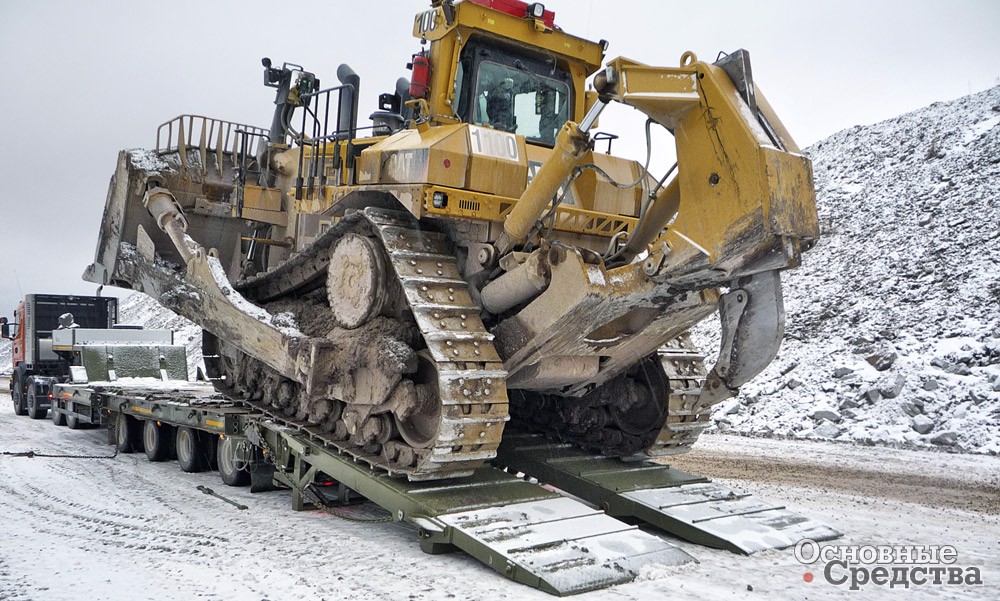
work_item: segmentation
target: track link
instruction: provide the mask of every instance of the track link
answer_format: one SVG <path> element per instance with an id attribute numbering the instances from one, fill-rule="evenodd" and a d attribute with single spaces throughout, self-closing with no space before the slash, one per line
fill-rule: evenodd
<path id="1" fill-rule="evenodd" d="M 479 315 L 479 309 L 471 298 L 466 282 L 461 277 L 456 259 L 444 234 L 420 230 L 415 219 L 408 214 L 367 208 L 363 214 L 373 225 L 382 242 L 437 371 L 437 386 L 442 408 L 439 433 L 433 447 L 428 450 L 419 449 L 425 457 L 415 470 L 406 474 L 412 479 L 431 479 L 471 474 L 483 461 L 494 458 L 508 417 L 508 403 L 503 364 L 493 344 L 493 335 L 488 332 Z M 395 445 L 399 452 L 406 452 L 402 441 L 390 441 L 388 450 L 382 453 L 392 457 Z"/>
<path id="2" fill-rule="evenodd" d="M 246 362 L 253 365 L 239 369 L 241 373 L 255 372 L 267 374 L 265 378 L 234 375 L 238 386 L 222 384 L 220 390 L 267 414 L 273 420 L 305 432 L 322 444 L 338 449 L 379 468 L 407 476 L 410 480 L 429 480 L 470 475 L 476 468 L 495 456 L 509 412 L 505 381 L 507 374 L 464 281 L 446 235 L 421 229 L 412 215 L 369 207 L 340 221 L 305 252 L 276 269 L 240 283 L 235 288 L 255 302 L 278 299 L 318 287 L 328 266 L 329 250 L 343 234 L 354 232 L 376 237 L 382 244 L 427 350 L 422 351 L 433 363 L 441 411 L 433 441 L 418 448 L 397 437 L 376 446 L 353 444 L 343 428 L 325 427 L 300 418 L 306 413 L 288 399 L 298 394 L 299 385 L 278 375 L 264 365 L 240 352 L 238 357 L 230 357 L 232 363 Z M 221 362 L 228 353 L 218 346 L 206 349 L 216 375 L 233 371 Z M 347 410 L 351 408 L 350 399 L 343 399 Z"/>
<path id="3" fill-rule="evenodd" d="M 712 406 L 699 403 L 702 386 L 707 375 L 707 371 L 704 364 L 704 357 L 694 345 L 688 333 L 684 333 L 659 349 L 658 354 L 668 378 L 670 391 L 667 401 L 667 418 L 654 444 L 645 453 L 653 457 L 680 454 L 688 452 L 699 437 L 700 433 L 711 425 L 710 416 Z"/>

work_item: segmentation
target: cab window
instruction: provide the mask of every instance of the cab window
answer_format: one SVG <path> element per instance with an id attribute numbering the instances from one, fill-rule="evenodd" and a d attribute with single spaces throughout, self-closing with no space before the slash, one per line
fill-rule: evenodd
<path id="1" fill-rule="evenodd" d="M 554 143 L 556 134 L 568 118 L 569 88 L 567 84 L 524 69 L 520 69 L 489 61 L 481 61 L 477 74 L 474 97 L 472 123 L 522 135 L 530 140 L 550 145 Z"/>
<path id="2" fill-rule="evenodd" d="M 573 80 L 564 63 L 554 56 L 531 52 L 487 38 L 474 36 L 463 49 L 457 68 L 454 95 L 457 105 L 456 116 L 469 123 L 522 135 L 531 143 L 552 146 L 559 130 L 572 115 L 573 105 Z"/>

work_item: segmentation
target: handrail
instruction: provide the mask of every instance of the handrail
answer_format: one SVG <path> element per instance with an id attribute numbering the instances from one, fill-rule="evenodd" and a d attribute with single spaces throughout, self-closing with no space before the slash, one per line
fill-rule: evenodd
<path id="1" fill-rule="evenodd" d="M 346 168 L 346 180 L 350 183 L 353 179 L 354 165 L 354 139 L 357 133 L 356 123 L 351 119 L 348 130 L 340 129 L 342 110 L 353 110 L 353 106 L 345 106 L 345 92 L 350 92 L 349 98 L 356 98 L 354 84 L 342 84 L 300 96 L 303 106 L 301 128 L 295 140 L 299 144 L 298 173 L 295 183 L 295 199 L 313 196 L 314 192 L 323 190 L 327 185 L 326 164 L 328 143 L 334 142 L 333 155 L 331 159 L 337 184 L 344 181 L 342 169 Z M 306 145 L 312 148 L 307 166 L 305 152 Z M 341 141 L 346 141 L 345 157 L 341 156 Z M 334 93 L 336 93 L 336 107 L 330 108 Z M 335 119 L 332 133 L 329 124 L 331 116 Z"/>
<path id="2" fill-rule="evenodd" d="M 249 165 L 252 161 L 257 159 L 258 155 L 255 149 L 260 147 L 261 139 L 266 146 L 269 139 L 269 131 L 259 128 L 244 129 L 240 127 L 235 130 L 238 141 L 238 148 L 233 154 L 233 158 L 235 170 L 235 196 L 237 208 L 237 215 L 242 215 L 244 207 L 245 191 L 245 186 L 247 182 L 247 174 L 250 173 Z M 258 180 L 256 184 L 269 181 L 270 177 L 270 161 L 265 159 L 263 169 L 258 164 Z"/>
<path id="3" fill-rule="evenodd" d="M 237 168 L 237 156 L 240 150 L 240 139 L 239 130 L 252 133 L 255 137 L 262 135 L 266 138 L 267 130 L 259 127 L 222 120 L 200 115 L 187 114 L 178 116 L 160 125 L 157 130 L 156 139 L 156 151 L 159 156 L 174 152 L 179 154 L 182 168 L 189 169 L 188 150 L 197 150 L 200 160 L 200 171 L 203 176 L 207 173 L 209 155 L 214 154 L 216 158 L 216 168 L 221 176 L 224 157 L 229 152 L 233 168 Z M 256 156 L 259 144 L 245 150 Z M 192 142 L 197 139 L 197 143 Z"/>

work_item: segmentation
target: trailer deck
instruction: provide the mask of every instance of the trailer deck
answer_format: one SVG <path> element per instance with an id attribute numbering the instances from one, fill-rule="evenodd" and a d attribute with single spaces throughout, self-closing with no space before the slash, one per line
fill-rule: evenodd
<path id="1" fill-rule="evenodd" d="M 674 566 L 698 561 L 663 537 L 632 524 L 642 522 L 654 529 L 701 544 L 745 554 L 792 546 L 803 537 L 823 541 L 841 535 L 828 526 L 699 477 L 652 461 L 593 456 L 569 444 L 554 443 L 539 435 L 512 431 L 506 434 L 495 463 L 477 469 L 472 476 L 438 481 L 414 481 L 372 466 L 332 446 L 318 427 L 246 402 L 233 401 L 217 393 L 210 384 L 139 378 L 118 381 L 54 385 L 54 405 L 61 411 L 72 411 L 82 420 L 89 413 L 93 423 L 144 425 L 157 431 L 194 430 L 224 449 L 234 468 L 248 473 L 238 483 L 251 483 L 253 491 L 285 486 L 291 490 L 292 508 L 327 507 L 362 496 L 387 511 L 395 521 L 405 521 L 417 528 L 421 549 L 432 554 L 462 550 L 511 580 L 560 596 L 595 590 L 634 580 L 643 566 L 650 564 Z M 317 487 L 338 483 L 340 494 L 333 500 Z"/>

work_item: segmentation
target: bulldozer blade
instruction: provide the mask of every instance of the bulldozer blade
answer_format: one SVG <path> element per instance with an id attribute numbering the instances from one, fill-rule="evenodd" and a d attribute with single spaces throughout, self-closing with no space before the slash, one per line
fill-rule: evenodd
<path id="1" fill-rule="evenodd" d="M 496 464 L 530 476 L 600 507 L 613 517 L 640 520 L 654 527 L 694 543 L 747 555 L 769 549 L 787 549 L 805 538 L 820 541 L 838 538 L 842 533 L 818 521 L 695 475 L 644 459 L 623 459 L 593 455 L 568 444 L 551 443 L 540 435 L 507 432 L 499 449 Z"/>

